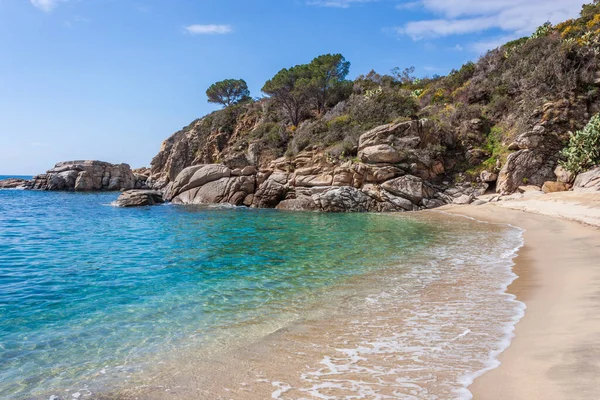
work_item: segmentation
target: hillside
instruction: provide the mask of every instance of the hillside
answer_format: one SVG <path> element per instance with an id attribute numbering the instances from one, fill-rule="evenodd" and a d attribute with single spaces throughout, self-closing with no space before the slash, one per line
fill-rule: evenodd
<path id="1" fill-rule="evenodd" d="M 583 128 L 600 110 L 600 2 L 583 6 L 580 18 L 553 26 L 546 24 L 531 35 L 506 44 L 443 77 L 414 78 L 412 69 L 381 75 L 373 71 L 352 81 L 345 80 L 349 64 L 341 55 L 322 55 L 310 63 L 283 70 L 265 84 L 263 91 L 270 96 L 259 100 L 244 99 L 195 121 L 165 140 L 158 155 L 152 161 L 148 185 L 163 190 L 175 198 L 183 186 L 174 182 L 185 168 L 207 164 L 222 164 L 227 170 L 218 179 L 246 176 L 239 173 L 246 167 L 256 168 L 255 181 L 237 196 L 235 203 L 266 207 L 276 206 L 283 200 L 299 200 L 291 208 L 319 207 L 320 188 L 352 187 L 378 204 L 367 209 L 385 209 L 393 190 L 381 191 L 381 187 L 407 184 L 407 180 L 418 178 L 424 192 L 412 201 L 414 208 L 432 205 L 471 193 L 494 189 L 501 193 L 511 193 L 524 184 L 542 186 L 545 181 L 556 181 L 555 170 L 572 133 Z M 267 181 L 272 180 L 283 188 L 265 201 L 252 198 Z M 223 193 L 208 202 L 232 200 Z M 409 209 L 411 205 L 403 204 L 395 208 Z M 193 197 L 183 202 L 194 202 Z"/>

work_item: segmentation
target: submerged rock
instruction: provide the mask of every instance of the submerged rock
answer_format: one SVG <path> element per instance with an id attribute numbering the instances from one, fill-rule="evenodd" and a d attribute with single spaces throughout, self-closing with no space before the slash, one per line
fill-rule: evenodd
<path id="1" fill-rule="evenodd" d="M 163 198 L 162 192 L 153 190 L 130 190 L 123 192 L 115 202 L 115 205 L 121 207 L 132 207 L 151 206 L 161 204 L 165 202 Z"/>
<path id="2" fill-rule="evenodd" d="M 350 187 L 337 187 L 323 193 L 314 195 L 313 198 L 315 202 L 322 211 L 333 212 L 364 212 L 372 210 L 372 207 L 374 200 L 370 197 L 356 188 Z"/>
<path id="3" fill-rule="evenodd" d="M 28 186 L 29 182 L 28 180 L 17 178 L 8 178 L 10 179 L 0 180 L 0 189 L 10 189 L 25 188 Z"/>

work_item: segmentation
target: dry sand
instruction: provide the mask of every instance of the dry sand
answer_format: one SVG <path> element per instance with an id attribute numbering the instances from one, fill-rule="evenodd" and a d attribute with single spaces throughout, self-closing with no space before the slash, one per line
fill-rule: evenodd
<path id="1" fill-rule="evenodd" d="M 500 358 L 501 366 L 476 379 L 470 389 L 476 399 L 528 400 L 579 399 L 600 399 L 600 194 L 557 193 L 550 195 L 530 197 L 520 200 L 495 203 L 478 206 L 462 206 L 446 207 L 445 211 L 492 222 L 508 223 L 524 229 L 525 244 L 516 260 L 515 273 L 521 277 L 508 289 L 527 305 L 526 315 L 517 325 L 513 342 Z"/>

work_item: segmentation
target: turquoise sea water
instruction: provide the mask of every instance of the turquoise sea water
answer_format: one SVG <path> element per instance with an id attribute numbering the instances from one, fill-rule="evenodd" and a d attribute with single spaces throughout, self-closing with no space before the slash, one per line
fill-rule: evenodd
<path id="1" fill-rule="evenodd" d="M 32 177 L 34 176 L 26 175 L 0 175 L 0 180 L 3 180 L 11 178 L 28 179 L 34 178 Z"/>
<path id="2" fill-rule="evenodd" d="M 436 238 L 440 228 L 422 221 L 371 214 L 284 213 L 271 210 L 252 210 L 241 208 L 188 208 L 168 205 L 151 208 L 123 209 L 110 206 L 117 193 L 87 194 L 0 190 L 0 366 L 0 399 L 37 398 L 84 382 L 88 384 L 103 377 L 103 368 L 143 363 L 148 357 L 168 352 L 170 348 L 200 343 L 224 336 L 241 324 L 250 325 L 277 319 L 293 319 L 319 290 L 410 256 Z"/>
<path id="3" fill-rule="evenodd" d="M 92 398 L 96 392 L 110 392 L 151 367 L 195 354 L 197 350 L 242 345 L 318 314 L 330 321 L 337 302 L 352 310 L 349 321 L 336 324 L 350 340 L 327 345 L 336 349 L 358 340 L 356 350 L 344 349 L 344 356 L 326 355 L 324 359 L 334 370 L 306 369 L 303 380 L 270 395 L 275 398 L 304 398 L 307 392 L 320 399 L 322 388 L 335 386 L 340 379 L 352 383 L 339 396 L 361 395 L 365 398 L 386 390 L 419 398 L 470 398 L 465 388 L 476 375 L 497 365 L 496 356 L 508 345 L 513 327 L 523 312 L 523 305 L 503 291 L 514 276 L 510 269 L 515 251 L 522 243 L 520 230 L 435 214 L 348 214 L 294 213 L 219 206 L 193 207 L 166 205 L 149 208 L 126 209 L 110 206 L 119 193 L 81 194 L 0 189 L 0 399 Z M 343 370 L 355 377 L 368 371 L 378 371 L 378 387 L 371 386 L 369 373 L 358 381 L 348 380 Z M 371 323 L 374 315 L 387 323 L 375 329 Z M 404 371 L 396 366 L 414 358 Z M 399 361 L 388 365 L 393 356 Z"/>

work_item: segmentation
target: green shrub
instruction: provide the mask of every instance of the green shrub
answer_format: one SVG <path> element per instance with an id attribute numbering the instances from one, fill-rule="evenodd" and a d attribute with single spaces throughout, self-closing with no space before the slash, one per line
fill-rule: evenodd
<path id="1" fill-rule="evenodd" d="M 579 173 L 600 164 L 600 114 L 596 114 L 584 128 L 571 136 L 567 147 L 563 149 L 562 154 L 566 160 L 560 163 L 566 169 L 574 173 Z"/>
<path id="2" fill-rule="evenodd" d="M 547 22 L 542 25 L 542 26 L 538 27 L 534 33 L 532 34 L 531 38 L 534 39 L 547 36 L 552 32 L 553 27 L 551 23 Z"/>
<path id="3" fill-rule="evenodd" d="M 354 95 L 348 100 L 349 108 L 349 112 L 351 119 L 365 131 L 376 126 L 389 123 L 400 117 L 410 117 L 416 114 L 419 108 L 415 99 L 410 92 L 392 89 L 382 88 L 382 90 L 374 92 L 371 96 L 366 96 Z"/>

